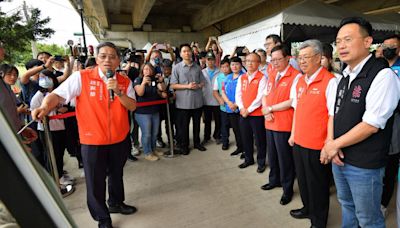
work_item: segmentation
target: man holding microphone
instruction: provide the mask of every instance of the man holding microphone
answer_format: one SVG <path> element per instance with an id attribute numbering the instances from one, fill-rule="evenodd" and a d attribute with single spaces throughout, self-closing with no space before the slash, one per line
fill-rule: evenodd
<path id="1" fill-rule="evenodd" d="M 124 204 L 123 168 L 131 147 L 128 136 L 129 130 L 128 110 L 133 111 L 136 107 L 135 96 L 131 81 L 125 76 L 118 73 L 114 74 L 120 63 L 120 56 L 117 48 L 113 43 L 105 42 L 98 45 L 96 61 L 99 66 L 93 69 L 78 71 L 73 74 L 62 84 L 44 99 L 43 103 L 39 108 L 32 111 L 32 119 L 41 119 L 60 103 L 67 103 L 76 96 L 76 113 L 80 138 L 82 145 L 82 153 L 87 189 L 87 201 L 90 213 L 95 220 L 99 222 L 99 227 L 112 227 L 110 213 L 132 214 L 137 211 L 135 207 Z M 109 196 L 108 209 L 105 202 L 106 182 L 106 176 L 108 176 L 108 188 Z"/>

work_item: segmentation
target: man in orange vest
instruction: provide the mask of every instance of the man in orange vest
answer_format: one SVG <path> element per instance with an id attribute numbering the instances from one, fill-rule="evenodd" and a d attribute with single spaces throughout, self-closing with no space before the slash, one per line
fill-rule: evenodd
<path id="1" fill-rule="evenodd" d="M 33 110 L 31 115 L 35 119 L 41 119 L 60 103 L 67 103 L 76 96 L 76 114 L 79 132 L 87 188 L 87 199 L 89 210 L 93 218 L 99 222 L 99 227 L 112 227 L 110 213 L 131 214 L 137 212 L 135 207 L 124 204 L 123 168 L 130 150 L 128 110 L 133 111 L 136 107 L 135 97 L 132 84 L 128 77 L 118 73 L 114 74 L 120 63 L 119 51 L 113 43 L 105 42 L 97 46 L 97 55 L 96 60 L 98 67 L 92 69 L 77 71 L 55 90 L 45 98 L 40 108 Z M 108 175 L 108 188 L 109 196 L 108 209 L 105 202 L 106 180 Z"/>
<path id="2" fill-rule="evenodd" d="M 267 142 L 268 158 L 270 167 L 269 182 L 260 188 L 264 190 L 270 190 L 276 187 L 283 186 L 283 194 L 279 204 L 286 205 L 291 201 L 293 194 L 293 186 L 295 175 L 293 159 L 292 148 L 288 143 L 292 126 L 293 113 L 294 111 L 291 106 L 292 102 L 290 98 L 290 90 L 294 80 L 301 73 L 289 64 L 289 53 L 285 46 L 278 45 L 271 50 L 271 62 L 276 70 L 268 79 L 267 86 L 263 100 L 263 113 L 265 117 L 266 138 Z"/>
<path id="3" fill-rule="evenodd" d="M 328 122 L 333 121 L 335 97 L 337 86 L 336 77 L 320 65 L 323 51 L 321 42 L 317 40 L 307 40 L 300 45 L 298 58 L 303 75 L 298 79 L 297 83 L 293 83 L 292 90 L 290 96 L 293 99 L 292 104 L 295 110 L 291 135 L 288 143 L 293 146 L 293 153 L 294 161 L 303 208 L 290 211 L 291 216 L 295 218 L 309 218 L 311 221 L 311 227 L 326 227 L 329 208 L 329 166 L 320 163 L 320 159 L 321 149 L 323 148 L 325 141 L 331 137 L 328 133 Z"/>
<path id="4" fill-rule="evenodd" d="M 266 167 L 266 144 L 264 122 L 264 118 L 261 110 L 263 93 L 266 85 L 266 78 L 258 69 L 261 59 L 259 55 L 255 53 L 251 53 L 246 56 L 247 73 L 243 74 L 240 78 L 236 88 L 235 100 L 240 111 L 240 128 L 245 154 L 245 161 L 238 167 L 242 169 L 254 164 L 253 152 L 254 152 L 253 143 L 253 136 L 255 137 L 257 149 L 257 161 L 258 165 L 257 172 L 260 173 L 264 172 Z"/>

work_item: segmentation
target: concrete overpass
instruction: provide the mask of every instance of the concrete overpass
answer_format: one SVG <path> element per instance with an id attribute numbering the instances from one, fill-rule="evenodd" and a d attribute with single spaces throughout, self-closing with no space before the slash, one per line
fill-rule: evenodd
<path id="1" fill-rule="evenodd" d="M 281 11 L 287 7 L 299 2 L 301 0 L 235 0 L 231 1 L 219 0 L 181 0 L 177 1 L 171 0 L 115 0 L 111 1 L 103 0 L 83 0 L 84 17 L 87 24 L 98 40 L 110 40 L 121 46 L 128 47 L 130 42 L 133 47 L 141 48 L 148 42 L 168 42 L 175 46 L 184 42 L 197 41 L 204 46 L 209 35 L 221 35 L 260 19 Z M 368 1 L 367 5 L 365 0 L 322 0 L 327 4 L 331 4 L 366 14 L 379 15 L 387 15 L 400 12 L 400 0 L 382 0 Z M 77 0 L 70 0 L 71 4 L 78 10 Z"/>

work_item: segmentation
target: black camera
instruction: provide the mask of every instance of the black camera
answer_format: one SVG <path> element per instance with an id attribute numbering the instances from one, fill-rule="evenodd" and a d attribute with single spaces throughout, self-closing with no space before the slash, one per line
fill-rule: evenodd
<path id="1" fill-rule="evenodd" d="M 124 53 L 124 61 L 127 61 L 136 63 L 140 63 L 142 59 L 142 55 L 138 55 L 137 53 L 147 53 L 147 50 L 130 49 L 126 49 Z"/>

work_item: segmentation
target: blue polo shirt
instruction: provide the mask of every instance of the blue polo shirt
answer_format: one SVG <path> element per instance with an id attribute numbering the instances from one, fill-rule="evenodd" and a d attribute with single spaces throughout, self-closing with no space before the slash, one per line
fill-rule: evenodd
<path id="1" fill-rule="evenodd" d="M 216 79 L 217 87 L 218 85 L 218 91 L 220 95 L 222 91 L 222 87 L 224 83 L 227 76 L 227 74 L 226 76 L 223 72 L 219 73 Z M 225 103 L 224 105 L 220 105 L 220 110 L 224 112 L 226 112 L 226 110 Z"/>
<path id="2" fill-rule="evenodd" d="M 224 84 L 224 87 L 225 93 L 228 98 L 231 102 L 235 103 L 236 85 L 237 87 L 238 80 L 243 73 L 240 73 L 239 77 L 238 77 L 235 79 L 233 79 L 233 72 L 226 77 Z M 234 113 L 229 107 L 226 103 L 225 105 L 226 111 L 228 113 Z M 238 108 L 235 112 L 236 113 L 238 113 L 239 112 Z"/>
<path id="3" fill-rule="evenodd" d="M 400 57 L 398 57 L 396 61 L 391 67 L 392 69 L 397 75 L 398 76 L 400 77 Z"/>

